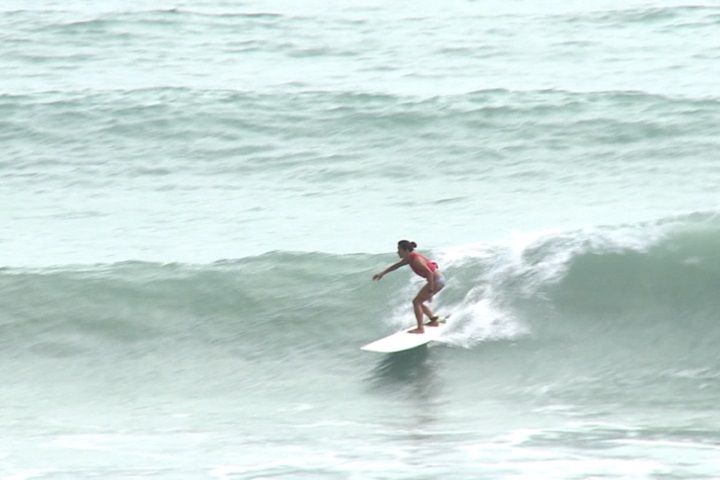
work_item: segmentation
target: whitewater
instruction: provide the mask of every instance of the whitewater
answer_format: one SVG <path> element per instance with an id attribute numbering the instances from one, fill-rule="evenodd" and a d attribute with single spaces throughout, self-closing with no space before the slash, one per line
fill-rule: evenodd
<path id="1" fill-rule="evenodd" d="M 718 199 L 720 130 L 720 7 L 710 2 L 472 2 L 396 4 L 374 1 L 226 2 L 9 2 L 0 5 L 0 423 L 0 480 L 181 479 L 240 480 L 279 478 L 318 479 L 720 479 L 720 369 L 718 312 L 720 308 L 720 203 Z M 373 283 L 371 276 L 397 260 L 395 245 L 402 238 L 416 241 L 418 250 L 439 263 L 448 283 L 431 307 L 450 318 L 446 334 L 430 346 L 391 356 L 364 352 L 358 347 L 414 323 L 410 302 L 423 283 L 406 268 Z"/>

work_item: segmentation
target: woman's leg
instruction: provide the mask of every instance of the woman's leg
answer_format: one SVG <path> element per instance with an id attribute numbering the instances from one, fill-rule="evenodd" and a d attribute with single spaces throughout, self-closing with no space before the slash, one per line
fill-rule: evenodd
<path id="1" fill-rule="evenodd" d="M 417 323 L 417 328 L 409 331 L 409 333 L 424 333 L 423 314 L 430 314 L 427 316 L 432 317 L 432 313 L 424 303 L 426 301 L 431 297 L 431 292 L 428 283 L 421 288 L 421 289 L 413 301 L 413 308 Z"/>
<path id="2" fill-rule="evenodd" d="M 428 306 L 423 303 L 421 308 L 430 321 L 425 325 L 427 326 L 436 327 L 440 325 L 438 318 L 434 314 L 429 308 Z M 445 286 L 445 282 L 444 277 L 440 276 L 435 283 L 436 289 L 434 293 L 435 294 L 439 293 Z"/>
<path id="3" fill-rule="evenodd" d="M 432 322 L 432 319 L 434 316 L 433 312 L 430 309 L 427 305 L 423 303 L 421 306 L 423 312 L 425 316 L 427 316 Z"/>

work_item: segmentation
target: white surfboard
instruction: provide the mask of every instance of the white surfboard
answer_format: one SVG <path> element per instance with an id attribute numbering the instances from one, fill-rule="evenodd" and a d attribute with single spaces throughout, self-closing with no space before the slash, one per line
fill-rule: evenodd
<path id="1" fill-rule="evenodd" d="M 362 350 L 381 353 L 393 353 L 411 349 L 428 343 L 439 338 L 446 327 L 446 323 L 445 318 L 440 318 L 440 326 L 434 327 L 425 325 L 423 334 L 407 333 L 415 327 L 395 333 L 368 344 L 361 347 Z"/>

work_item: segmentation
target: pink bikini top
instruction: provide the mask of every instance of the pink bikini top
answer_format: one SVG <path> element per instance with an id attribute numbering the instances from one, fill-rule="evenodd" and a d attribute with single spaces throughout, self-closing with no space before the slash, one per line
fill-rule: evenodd
<path id="1" fill-rule="evenodd" d="M 426 278 L 425 273 L 420 271 L 415 265 L 416 258 L 419 258 L 425 261 L 427 265 L 431 272 L 435 272 L 438 268 L 438 264 L 435 262 L 430 260 L 426 257 L 421 254 L 416 252 L 412 252 L 410 257 L 409 264 L 414 272 L 418 275 L 422 277 Z"/>

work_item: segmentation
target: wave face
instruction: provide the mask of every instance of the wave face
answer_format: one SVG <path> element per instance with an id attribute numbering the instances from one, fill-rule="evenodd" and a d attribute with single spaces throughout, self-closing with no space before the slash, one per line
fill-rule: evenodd
<path id="1" fill-rule="evenodd" d="M 275 354 L 296 356 L 313 349 L 334 358 L 373 335 L 412 322 L 409 303 L 419 284 L 397 272 L 377 284 L 370 281 L 371 274 L 394 259 L 384 255 L 335 255 L 316 253 L 273 252 L 260 256 L 205 265 L 159 264 L 132 262 L 96 266 L 47 269 L 3 269 L 1 274 L 2 356 L 88 357 L 109 356 L 120 359 L 140 354 L 179 355 L 201 358 L 209 353 L 245 357 Z M 521 341 L 551 357 L 570 344 L 583 351 L 579 358 L 603 356 L 610 361 L 649 355 L 659 362 L 683 359 L 716 362 L 715 347 L 720 335 L 715 316 L 720 306 L 720 256 L 716 248 L 720 222 L 714 214 L 699 214 L 651 223 L 542 234 L 516 239 L 512 245 L 472 245 L 434 252 L 450 282 L 437 301 L 437 310 L 452 314 L 452 326 L 445 342 L 473 350 L 493 341 Z"/>

